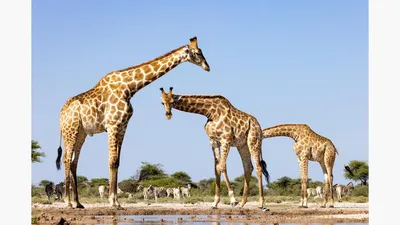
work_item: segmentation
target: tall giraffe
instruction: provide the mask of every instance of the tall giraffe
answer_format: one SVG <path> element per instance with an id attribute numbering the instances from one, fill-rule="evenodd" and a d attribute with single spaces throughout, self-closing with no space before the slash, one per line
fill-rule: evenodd
<path id="1" fill-rule="evenodd" d="M 307 208 L 307 194 L 308 172 L 308 161 L 315 161 L 319 163 L 323 171 L 325 184 L 324 187 L 324 199 L 321 207 L 326 207 L 328 195 L 330 200 L 330 207 L 333 207 L 333 175 L 332 171 L 334 166 L 336 152 L 340 157 L 339 153 L 331 140 L 316 133 L 306 124 L 283 124 L 274 126 L 263 129 L 263 138 L 269 138 L 279 136 L 284 136 L 292 138 L 295 142 L 293 149 L 297 156 L 298 162 L 300 168 L 301 186 L 301 202 L 299 207 L 303 208 Z M 349 167 L 345 165 L 345 169 L 352 174 L 352 172 Z"/>
<path id="2" fill-rule="evenodd" d="M 206 132 L 210 139 L 210 143 L 214 154 L 216 185 L 215 198 L 212 208 L 216 208 L 220 200 L 220 179 L 221 173 L 223 173 L 228 190 L 230 201 L 233 206 L 237 204 L 227 173 L 226 164 L 226 160 L 231 146 L 237 148 L 243 164 L 245 180 L 242 201 L 241 199 L 240 207 L 244 206 L 247 200 L 248 190 L 250 180 L 253 169 L 251 158 L 252 156 L 256 166 L 259 190 L 259 202 L 258 206 L 265 211 L 269 211 L 264 205 L 262 178 L 262 172 L 269 184 L 269 176 L 265 162 L 262 157 L 262 130 L 256 118 L 235 108 L 225 97 L 218 95 L 176 95 L 171 93 L 173 89 L 171 86 L 167 94 L 161 87 L 160 89 L 162 94 L 161 99 L 166 112 L 166 116 L 168 120 L 172 118 L 171 108 L 186 112 L 204 115 L 208 118 L 205 128 Z"/>
<path id="3" fill-rule="evenodd" d="M 64 141 L 65 153 L 63 159 L 65 166 L 65 183 L 67 187 L 72 183 L 72 189 L 77 208 L 84 208 L 78 199 L 76 176 L 79 155 L 86 136 L 104 132 L 108 133 L 109 163 L 110 182 L 109 187 L 109 201 L 111 206 L 120 209 L 122 208 L 117 200 L 117 178 L 120 159 L 121 148 L 126 130 L 129 120 L 133 114 L 133 109 L 131 105 L 130 100 L 134 94 L 183 62 L 190 62 L 201 67 L 207 71 L 211 70 L 201 50 L 197 44 L 197 37 L 190 38 L 190 44 L 178 48 L 162 56 L 141 64 L 124 69 L 111 72 L 106 75 L 92 88 L 85 92 L 68 99 L 61 110 L 60 117 L 60 145 L 58 149 L 58 156 L 56 162 L 57 169 L 60 169 L 60 160 L 62 152 L 61 143 L 62 137 Z M 72 208 L 69 188 L 66 188 L 65 202 L 67 208 Z"/>

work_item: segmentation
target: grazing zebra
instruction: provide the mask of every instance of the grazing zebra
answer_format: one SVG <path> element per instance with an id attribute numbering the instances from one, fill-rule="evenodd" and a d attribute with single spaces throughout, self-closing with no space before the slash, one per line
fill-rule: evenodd
<path id="1" fill-rule="evenodd" d="M 103 199 L 104 195 L 107 194 L 108 196 L 108 187 L 107 187 L 104 185 L 100 185 L 98 188 L 99 194 L 101 199 Z"/>
<path id="2" fill-rule="evenodd" d="M 309 196 L 314 196 L 322 198 L 323 188 L 320 186 L 315 187 L 317 188 L 307 188 L 307 198 L 311 197 Z"/>
<path id="3" fill-rule="evenodd" d="M 180 199 L 181 197 L 181 189 L 179 188 L 173 188 L 173 194 L 175 199 Z"/>
<path id="4" fill-rule="evenodd" d="M 345 186 L 336 184 L 335 191 L 336 189 L 337 197 L 339 202 L 342 202 L 342 196 L 344 195 L 348 196 L 354 188 L 354 186 L 352 182 L 350 182 Z"/>
<path id="5" fill-rule="evenodd" d="M 148 186 L 150 187 L 145 187 L 142 185 L 138 185 L 137 190 L 138 191 L 142 190 L 143 195 L 144 199 L 144 200 L 148 200 L 149 196 L 154 195 L 154 187 L 151 185 Z"/>
<path id="6" fill-rule="evenodd" d="M 168 188 L 166 189 L 167 197 L 173 196 L 171 197 L 174 197 L 174 192 L 173 188 Z"/>
<path id="7" fill-rule="evenodd" d="M 186 187 L 180 187 L 180 188 L 182 195 L 183 198 L 190 198 L 190 193 L 191 185 L 190 183 L 186 185 L 188 186 Z"/>
<path id="8" fill-rule="evenodd" d="M 316 189 L 314 188 L 307 188 L 307 197 L 309 198 L 311 196 L 315 196 L 316 194 Z"/>
<path id="9" fill-rule="evenodd" d="M 316 195 L 320 197 L 321 198 L 323 198 L 322 194 L 324 193 L 323 187 L 319 186 L 317 186 L 316 189 Z"/>

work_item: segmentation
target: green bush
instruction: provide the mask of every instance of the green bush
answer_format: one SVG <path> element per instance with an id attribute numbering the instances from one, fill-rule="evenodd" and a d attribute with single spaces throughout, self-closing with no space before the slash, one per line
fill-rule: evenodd
<path id="1" fill-rule="evenodd" d="M 154 180 L 144 180 L 139 182 L 139 184 L 144 185 L 142 186 L 147 187 L 150 185 L 154 186 L 155 187 L 159 187 L 172 188 L 177 187 L 183 185 L 182 181 L 179 180 L 175 178 L 169 177 L 166 177 L 162 178 Z"/>
<path id="2" fill-rule="evenodd" d="M 369 186 L 367 185 L 358 185 L 352 190 L 351 195 L 352 196 L 361 196 L 368 197 L 369 195 Z"/>

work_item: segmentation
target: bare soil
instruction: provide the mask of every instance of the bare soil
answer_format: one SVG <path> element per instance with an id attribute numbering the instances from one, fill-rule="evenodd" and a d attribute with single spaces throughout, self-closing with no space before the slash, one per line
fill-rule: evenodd
<path id="1" fill-rule="evenodd" d="M 184 204 L 178 203 L 155 203 L 151 204 L 143 203 L 126 203 L 120 205 L 125 209 L 119 210 L 110 208 L 107 204 L 103 203 L 89 204 L 84 204 L 85 209 L 68 209 L 64 208 L 64 203 L 57 202 L 50 205 L 40 204 L 36 203 L 32 205 L 32 217 L 36 217 L 38 224 L 57 224 L 61 220 L 65 221 L 63 225 L 72 224 L 96 224 L 103 223 L 116 224 L 119 222 L 133 222 L 133 219 L 120 217 L 118 216 L 139 215 L 160 215 L 160 223 L 167 223 L 172 222 L 177 223 L 191 221 L 212 221 L 259 223 L 270 223 L 274 224 L 289 223 L 368 223 L 369 219 L 369 214 L 368 203 L 350 203 L 346 202 L 336 203 L 334 208 L 320 208 L 319 203 L 309 203 L 308 208 L 298 208 L 298 205 L 294 203 L 269 203 L 266 205 L 271 211 L 264 212 L 257 208 L 257 202 L 248 202 L 243 209 L 219 203 L 219 209 L 211 209 L 211 203 Z M 170 221 L 163 219 L 162 215 L 191 215 L 185 217 L 185 219 L 179 217 L 174 221 Z M 201 217 L 198 215 L 206 215 Z"/>

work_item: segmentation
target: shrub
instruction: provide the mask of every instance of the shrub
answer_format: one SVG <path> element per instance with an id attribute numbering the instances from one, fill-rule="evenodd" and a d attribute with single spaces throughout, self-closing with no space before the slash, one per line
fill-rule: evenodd
<path id="1" fill-rule="evenodd" d="M 137 189 L 138 183 L 136 180 L 130 179 L 126 179 L 128 180 L 124 180 L 120 182 L 119 181 L 118 187 L 124 192 L 135 193 Z"/>
<path id="2" fill-rule="evenodd" d="M 161 187 L 170 188 L 177 187 L 183 185 L 182 181 L 179 180 L 175 178 L 169 177 L 166 177 L 162 178 L 154 180 L 144 180 L 139 182 L 139 184 L 144 185 L 142 186 L 147 187 L 150 185 L 154 186 L 155 187 Z"/>
<path id="3" fill-rule="evenodd" d="M 368 197 L 369 195 L 369 186 L 367 185 L 358 185 L 352 190 L 351 195 L 352 196 L 361 196 Z"/>

